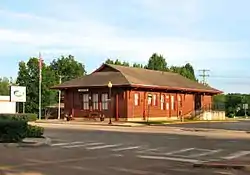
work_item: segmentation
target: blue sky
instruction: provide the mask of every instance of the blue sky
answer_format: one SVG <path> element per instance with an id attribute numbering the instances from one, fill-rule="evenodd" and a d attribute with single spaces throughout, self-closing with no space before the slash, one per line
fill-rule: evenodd
<path id="1" fill-rule="evenodd" d="M 41 52 L 46 63 L 62 55 L 72 54 L 81 62 L 85 64 L 88 72 L 92 71 L 109 57 L 131 62 L 145 63 L 154 51 L 165 56 L 169 65 L 181 65 L 188 62 L 193 65 L 197 74 L 199 69 L 210 69 L 208 81 L 214 87 L 227 92 L 235 92 L 250 93 L 250 75 L 249 71 L 250 63 L 250 1 L 244 0 L 125 0 L 116 1 L 112 0 L 45 0 L 41 1 L 25 0 L 20 1 L 12 0 L 0 0 L 0 46 L 1 50 L 0 59 L 2 63 L 0 67 L 0 76 L 16 77 L 18 68 L 18 62 L 22 60 L 27 61 L 29 57 L 36 56 Z"/>

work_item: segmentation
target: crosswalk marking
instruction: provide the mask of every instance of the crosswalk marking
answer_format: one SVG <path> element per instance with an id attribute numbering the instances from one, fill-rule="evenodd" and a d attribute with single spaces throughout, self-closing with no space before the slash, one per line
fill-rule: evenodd
<path id="1" fill-rule="evenodd" d="M 229 160 L 232 159 L 237 158 L 250 154 L 250 151 L 238 151 L 238 152 L 228 155 L 230 156 L 223 157 L 221 158 Z"/>
<path id="2" fill-rule="evenodd" d="M 96 142 L 94 143 L 89 143 L 77 145 L 63 146 L 63 148 L 74 148 L 78 147 L 91 146 L 100 145 L 104 143 L 100 142 Z"/>
<path id="3" fill-rule="evenodd" d="M 167 147 L 153 148 L 148 145 L 128 145 L 120 143 L 114 144 L 109 144 L 101 142 L 93 142 L 93 140 L 90 140 L 86 141 L 76 141 L 72 142 L 56 143 L 50 145 L 53 147 L 69 148 L 67 149 L 73 148 L 84 147 L 84 149 L 91 150 L 95 150 L 109 148 L 109 150 L 117 153 L 120 152 L 125 151 L 129 151 L 134 152 L 137 157 L 146 159 L 169 160 L 176 161 L 191 162 L 195 162 L 199 160 L 197 159 L 201 159 L 200 157 L 204 156 L 204 159 L 206 159 L 205 155 L 206 156 L 210 155 L 217 158 L 222 159 L 229 160 L 246 156 L 250 154 L 250 151 L 240 151 L 225 155 L 224 153 L 224 157 L 216 153 L 218 153 L 226 151 L 227 150 L 221 149 L 215 149 L 191 148 L 185 148 L 178 150 L 173 150 L 169 152 L 165 151 L 170 149 Z"/>
<path id="4" fill-rule="evenodd" d="M 100 149 L 107 148 L 108 148 L 120 146 L 123 144 L 114 144 L 112 145 L 107 145 L 92 147 L 87 148 L 85 149 L 92 150 Z"/>
<path id="5" fill-rule="evenodd" d="M 193 150 L 196 148 L 185 148 L 187 149 L 183 149 L 179 150 L 166 153 L 164 154 L 166 155 L 170 155 L 174 154 L 181 153 Z"/>
<path id="6" fill-rule="evenodd" d="M 112 151 L 120 151 L 131 150 L 140 148 L 140 146 L 130 146 L 132 147 L 128 147 L 120 148 L 112 149 Z"/>
<path id="7" fill-rule="evenodd" d="M 140 155 L 136 157 L 140 158 L 147 159 L 164 160 L 169 160 L 183 162 L 195 163 L 200 162 L 199 160 L 195 159 L 178 158 L 171 157 L 157 156 L 148 156 Z"/>
<path id="8" fill-rule="evenodd" d="M 205 153 L 195 154 L 189 155 L 189 157 L 194 157 L 192 158 L 196 157 L 199 157 L 213 154 L 223 151 L 220 149 L 219 149 L 217 150 L 206 151 Z"/>
<path id="9" fill-rule="evenodd" d="M 85 142 L 66 142 L 68 143 L 63 143 L 51 144 L 51 146 L 61 146 L 75 144 L 80 144 Z"/>

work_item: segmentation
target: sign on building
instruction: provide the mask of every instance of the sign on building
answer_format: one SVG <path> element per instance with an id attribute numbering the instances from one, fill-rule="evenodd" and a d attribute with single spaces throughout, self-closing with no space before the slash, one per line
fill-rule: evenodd
<path id="1" fill-rule="evenodd" d="M 10 89 L 10 101 L 13 102 L 26 102 L 26 87 L 22 86 L 11 86 Z"/>
<path id="2" fill-rule="evenodd" d="M 243 109 L 248 109 L 248 104 L 243 104 Z"/>

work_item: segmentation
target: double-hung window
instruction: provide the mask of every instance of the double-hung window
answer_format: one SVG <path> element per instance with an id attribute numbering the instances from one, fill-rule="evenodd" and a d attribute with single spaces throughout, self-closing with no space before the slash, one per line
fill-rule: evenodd
<path id="1" fill-rule="evenodd" d="M 83 94 L 83 110 L 88 110 L 89 108 L 89 94 Z"/>
<path id="2" fill-rule="evenodd" d="M 93 110 L 97 110 L 98 108 L 98 94 L 92 94 L 92 98 Z"/>
<path id="3" fill-rule="evenodd" d="M 104 94 L 102 94 L 101 97 L 102 106 L 102 110 L 107 110 L 108 108 L 108 94 L 106 93 Z"/>

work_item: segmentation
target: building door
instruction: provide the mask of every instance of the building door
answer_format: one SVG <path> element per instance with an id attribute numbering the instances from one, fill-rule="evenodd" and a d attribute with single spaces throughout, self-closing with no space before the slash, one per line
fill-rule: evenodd
<path id="1" fill-rule="evenodd" d="M 194 96 L 195 100 L 194 98 L 195 108 L 195 110 L 200 110 L 201 108 L 201 95 L 199 94 L 195 94 Z"/>

